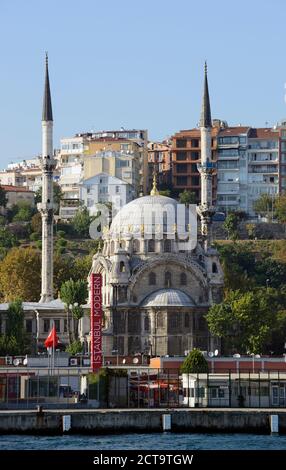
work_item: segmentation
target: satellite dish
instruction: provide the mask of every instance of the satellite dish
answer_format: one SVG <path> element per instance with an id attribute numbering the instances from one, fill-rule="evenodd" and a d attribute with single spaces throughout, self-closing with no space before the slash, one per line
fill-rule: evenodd
<path id="1" fill-rule="evenodd" d="M 257 355 L 256 353 L 255 358 L 261 358 L 261 357 L 258 353 Z"/>
<path id="2" fill-rule="evenodd" d="M 233 357 L 236 358 L 240 358 L 241 357 L 240 354 L 234 354 Z"/>
<path id="3" fill-rule="evenodd" d="M 217 348 L 214 352 L 214 355 L 217 356 L 218 356 L 219 352 Z"/>
<path id="4" fill-rule="evenodd" d="M 22 362 L 18 359 L 14 359 L 13 361 L 13 365 L 16 366 L 20 366 L 18 365 Z"/>
<path id="5" fill-rule="evenodd" d="M 122 361 L 123 365 L 124 363 L 125 365 L 126 361 L 125 357 Z"/>
<path id="6" fill-rule="evenodd" d="M 28 357 L 24 358 L 23 363 L 23 365 L 27 365 L 28 359 L 26 358 Z"/>
<path id="7" fill-rule="evenodd" d="M 214 354 L 211 350 L 208 354 L 209 357 L 213 357 L 214 355 Z"/>
<path id="8" fill-rule="evenodd" d="M 138 358 L 134 358 L 132 362 L 135 364 L 136 364 L 140 361 L 139 360 Z"/>

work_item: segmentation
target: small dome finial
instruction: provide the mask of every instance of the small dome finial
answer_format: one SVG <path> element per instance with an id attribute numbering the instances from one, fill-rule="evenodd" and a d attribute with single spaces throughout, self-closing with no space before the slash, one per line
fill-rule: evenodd
<path id="1" fill-rule="evenodd" d="M 153 181 L 153 185 L 152 189 L 150 193 L 151 196 L 154 196 L 159 195 L 159 192 L 157 188 L 157 177 L 155 169 L 155 168 L 154 166 Z"/>
<path id="2" fill-rule="evenodd" d="M 48 53 L 46 50 L 45 54 L 45 58 L 46 64 L 48 67 Z"/>
<path id="3" fill-rule="evenodd" d="M 205 63 L 204 67 L 205 71 L 205 75 L 207 75 L 207 62 L 205 59 Z"/>

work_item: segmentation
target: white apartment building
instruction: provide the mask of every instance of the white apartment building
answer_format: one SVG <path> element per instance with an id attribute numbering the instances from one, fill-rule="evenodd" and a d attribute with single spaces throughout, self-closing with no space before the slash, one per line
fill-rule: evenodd
<path id="1" fill-rule="evenodd" d="M 253 207 L 255 201 L 264 193 L 270 194 L 274 196 L 279 193 L 279 130 L 270 128 L 254 128 L 237 126 L 224 129 L 219 133 L 218 140 L 218 177 L 217 200 L 218 210 L 227 213 L 234 210 L 243 210 L 251 216 L 255 215 Z"/>
<path id="2" fill-rule="evenodd" d="M 217 193 L 217 205 L 219 211 L 228 212 L 240 209 L 247 211 L 248 207 L 247 196 L 248 191 L 247 158 L 247 136 L 249 131 L 249 127 L 227 127 L 220 131 L 217 139 L 218 143 L 217 182 L 218 180 Z"/>
<path id="3" fill-rule="evenodd" d="M 83 202 L 83 203 L 90 211 L 92 214 L 92 209 L 96 203 L 115 203 L 118 209 L 135 198 L 135 196 L 133 187 L 120 179 L 105 173 L 101 173 L 97 175 L 82 181 L 80 187 L 80 198 Z"/>

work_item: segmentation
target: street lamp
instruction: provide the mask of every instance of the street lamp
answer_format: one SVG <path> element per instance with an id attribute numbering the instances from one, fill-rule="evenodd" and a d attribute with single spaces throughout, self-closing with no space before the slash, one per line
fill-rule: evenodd
<path id="1" fill-rule="evenodd" d="M 270 279 L 266 279 L 266 288 L 268 289 L 270 281 Z"/>
<path id="2" fill-rule="evenodd" d="M 250 356 L 252 356 L 252 364 L 253 374 L 255 371 L 255 358 L 260 358 L 262 357 L 258 354 L 251 353 Z"/>

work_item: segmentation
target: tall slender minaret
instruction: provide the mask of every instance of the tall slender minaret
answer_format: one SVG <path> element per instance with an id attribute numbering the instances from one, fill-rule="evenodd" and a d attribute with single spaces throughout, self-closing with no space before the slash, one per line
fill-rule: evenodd
<path id="1" fill-rule="evenodd" d="M 42 158 L 41 162 L 42 170 L 42 202 L 38 205 L 38 209 L 41 213 L 42 219 L 42 269 L 41 278 L 42 282 L 40 302 L 48 302 L 53 300 L 53 217 L 54 213 L 53 194 L 53 173 L 56 163 L 53 157 L 53 120 L 51 99 L 49 79 L 48 62 L 48 57 L 46 52 L 46 60 L 45 83 L 43 103 L 42 122 Z"/>
<path id="2" fill-rule="evenodd" d="M 211 217 L 214 213 L 215 209 L 212 205 L 212 176 L 215 170 L 215 166 L 212 161 L 211 138 L 211 130 L 212 126 L 210 102 L 209 95 L 207 73 L 207 64 L 205 64 L 204 89 L 200 122 L 201 140 L 201 163 L 197 166 L 200 173 L 201 181 L 201 203 L 198 209 L 201 221 L 201 231 L 204 241 L 205 250 L 207 250 L 210 242 L 210 231 Z"/>

